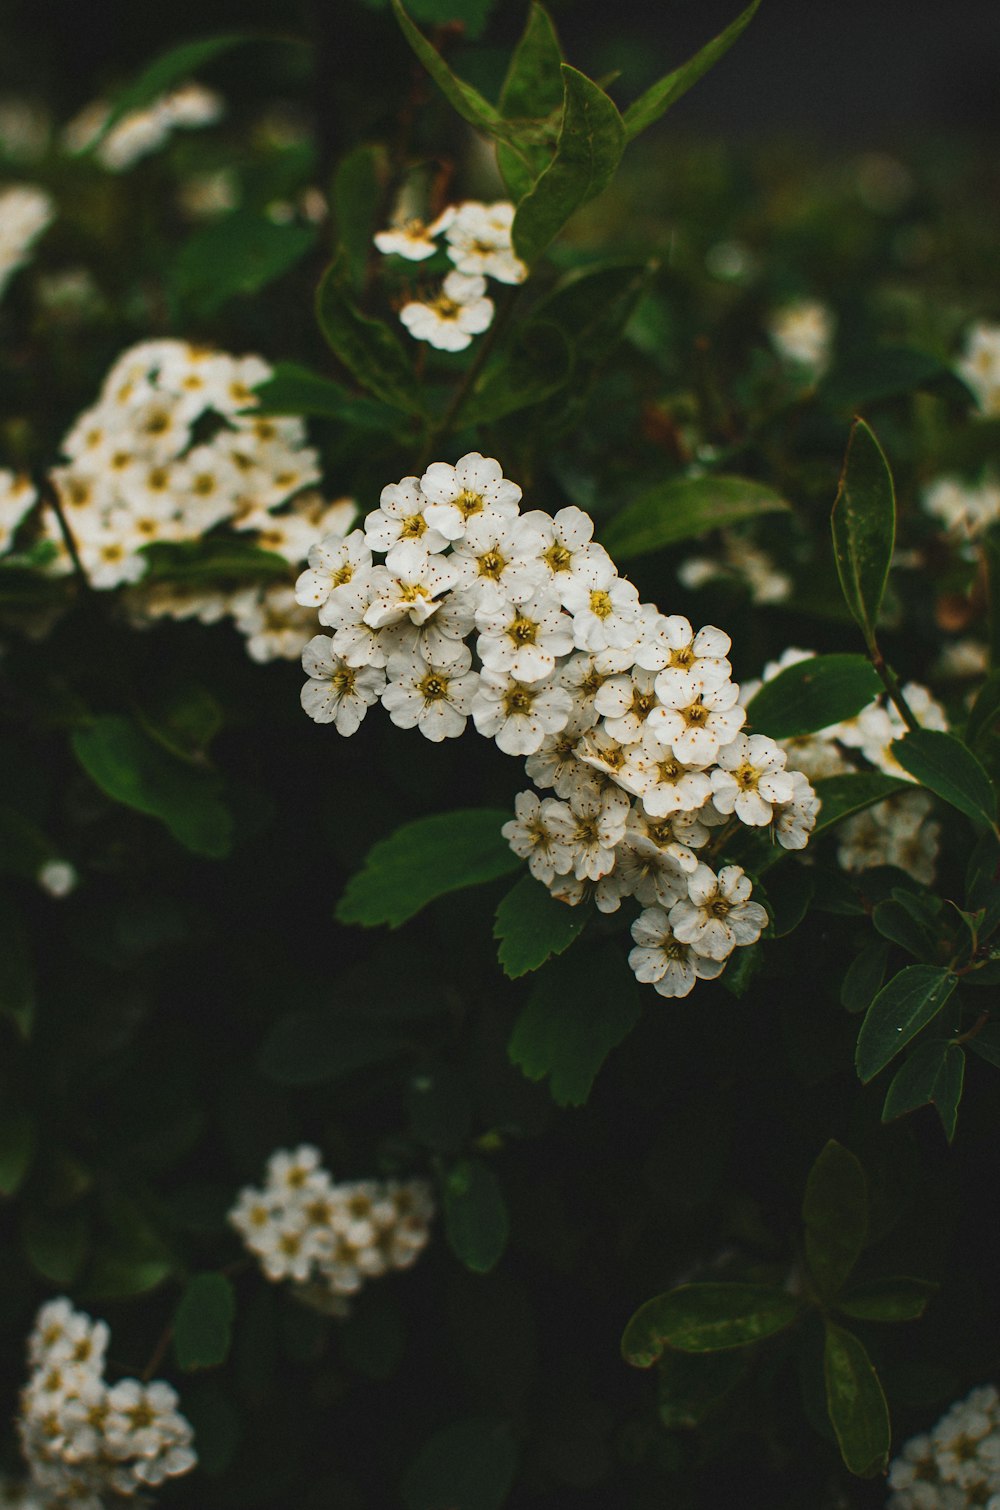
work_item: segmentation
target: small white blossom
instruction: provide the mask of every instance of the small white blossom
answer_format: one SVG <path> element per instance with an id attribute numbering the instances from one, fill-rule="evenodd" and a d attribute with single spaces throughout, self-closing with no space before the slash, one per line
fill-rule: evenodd
<path id="1" fill-rule="evenodd" d="M 340 735 L 348 736 L 356 732 L 370 707 L 378 701 L 386 685 L 386 673 L 379 668 L 351 666 L 333 651 L 332 637 L 317 635 L 311 639 L 302 652 L 302 666 L 310 679 L 301 689 L 302 708 L 318 723 L 334 723 Z"/>
<path id="2" fill-rule="evenodd" d="M 696 952 L 716 961 L 724 961 L 734 949 L 754 943 L 768 922 L 767 913 L 761 905 L 750 900 L 752 889 L 751 883 L 739 866 L 725 866 L 717 875 L 705 864 L 699 863 L 688 879 L 688 897 L 675 903 L 668 916 L 677 942 L 690 944 Z"/>
<path id="3" fill-rule="evenodd" d="M 518 681 L 511 675 L 484 669 L 471 710 L 474 723 L 479 733 L 493 739 L 504 753 L 517 756 L 530 756 L 540 750 L 546 736 L 557 733 L 568 721 L 572 708 L 572 700 L 568 692 L 549 679 L 528 684 Z"/>
<path id="4" fill-rule="evenodd" d="M 399 653 L 390 656 L 387 666 L 388 682 L 380 698 L 393 723 L 404 729 L 416 727 L 432 743 L 460 736 L 464 731 L 479 681 L 479 674 L 471 669 L 471 654 L 467 647 L 459 645 L 462 655 L 443 665 L 431 665 L 418 654 Z"/>
<path id="5" fill-rule="evenodd" d="M 453 271 L 444 280 L 439 294 L 430 301 L 410 301 L 401 308 L 398 317 L 415 339 L 426 341 L 437 349 L 458 352 L 470 346 L 473 336 L 483 333 L 492 322 L 495 308 L 492 300 L 485 296 L 486 283 L 484 278 Z"/>
<path id="6" fill-rule="evenodd" d="M 673 932 L 667 912 L 660 905 L 645 909 L 632 925 L 631 932 L 636 945 L 629 953 L 629 964 L 639 981 L 653 984 L 655 990 L 663 997 L 676 998 L 688 996 L 698 978 L 715 979 L 724 968 L 724 960 L 696 953 L 692 947 L 679 941 Z"/>

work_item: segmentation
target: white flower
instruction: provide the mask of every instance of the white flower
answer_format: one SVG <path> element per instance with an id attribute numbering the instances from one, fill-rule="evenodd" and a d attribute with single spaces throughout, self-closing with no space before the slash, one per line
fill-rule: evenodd
<path id="1" fill-rule="evenodd" d="M 34 185 L 20 184 L 0 188 L 0 297 L 14 272 L 28 261 L 33 244 L 55 218 L 55 203 L 46 191 Z"/>
<path id="2" fill-rule="evenodd" d="M 454 585 L 456 573 L 446 559 L 440 555 L 428 556 L 416 543 L 406 542 L 395 547 L 387 560 L 386 567 L 375 568 L 372 573 L 374 593 L 363 620 L 375 630 L 407 619 L 416 626 L 425 623 L 439 606 L 437 599 Z"/>
<path id="3" fill-rule="evenodd" d="M 980 412 L 985 415 L 1000 414 L 1000 326 L 979 322 L 972 327 L 967 335 L 963 354 L 955 370 L 976 396 Z"/>
<path id="4" fill-rule="evenodd" d="M 573 701 L 571 714 L 560 730 L 545 738 L 540 748 L 525 761 L 526 773 L 538 788 L 555 788 L 559 796 L 565 799 L 569 794 L 567 782 L 580 763 L 575 751 L 581 735 L 592 725 L 578 703 Z M 563 685 L 561 678 L 557 678 L 557 684 Z"/>
<path id="5" fill-rule="evenodd" d="M 447 536 L 429 526 L 423 510 L 429 500 L 423 495 L 418 478 L 403 477 L 399 483 L 387 485 L 381 492 L 379 509 L 367 514 L 364 525 L 365 539 L 371 550 L 386 552 L 399 543 L 408 541 L 417 543 L 428 553 L 440 552 L 447 545 Z"/>
<path id="6" fill-rule="evenodd" d="M 646 732 L 639 743 L 630 748 L 616 778 L 623 787 L 639 796 L 644 812 L 653 818 L 663 818 L 673 813 L 695 811 L 702 808 L 712 794 L 712 779 L 705 770 L 683 763 L 650 732 Z"/>
<path id="7" fill-rule="evenodd" d="M 471 591 L 484 606 L 499 602 L 522 603 L 545 586 L 548 574 L 538 558 L 541 538 L 524 517 L 512 518 L 486 509 L 470 517 L 463 537 L 456 542 L 449 560 L 456 573 L 456 586 Z"/>
<path id="8" fill-rule="evenodd" d="M 320 622 L 329 627 L 338 627 L 338 606 L 346 598 L 339 591 L 372 568 L 372 553 L 365 534 L 359 529 L 344 537 L 336 533 L 327 534 L 309 550 L 307 569 L 300 574 L 295 585 L 295 598 L 300 605 L 320 608 Z"/>
<path id="9" fill-rule="evenodd" d="M 36 875 L 37 884 L 49 895 L 55 898 L 61 898 L 70 894 L 75 888 L 79 880 L 78 872 L 70 861 L 63 859 L 50 859 L 42 864 Z"/>
<path id="10" fill-rule="evenodd" d="M 717 810 L 725 814 L 733 813 L 742 822 L 751 826 L 762 826 L 771 822 L 774 803 L 791 803 L 794 792 L 791 776 L 785 772 L 786 755 L 774 741 L 764 736 L 738 734 L 732 742 L 718 749 L 716 768 L 711 773 L 712 796 Z"/>
<path id="11" fill-rule="evenodd" d="M 820 800 L 804 774 L 798 769 L 788 772 L 792 783 L 792 796 L 790 800 L 774 804 L 773 831 L 778 843 L 785 849 L 799 850 L 805 847 L 815 826 L 821 806 Z"/>
<path id="12" fill-rule="evenodd" d="M 714 626 L 704 626 L 695 633 L 688 619 L 678 615 L 668 616 L 659 614 L 645 627 L 634 651 L 636 664 L 646 669 L 659 671 L 669 668 L 697 677 L 705 688 L 721 685 L 730 679 L 731 667 L 727 657 L 731 644 L 730 637 Z"/>
<path id="13" fill-rule="evenodd" d="M 606 550 L 592 539 L 594 524 L 589 515 L 575 506 L 567 506 L 552 516 L 540 510 L 534 510 L 521 516 L 540 537 L 539 556 L 551 578 L 551 585 L 565 607 L 564 592 L 571 583 L 587 588 L 598 586 L 600 578 L 610 570 L 614 573 L 613 564 Z"/>
<path id="14" fill-rule="evenodd" d="M 421 490 L 429 502 L 425 507 L 425 516 L 429 525 L 451 541 L 460 540 L 471 517 L 486 509 L 509 518 L 517 517 L 521 491 L 518 485 L 504 478 L 499 462 L 474 451 L 463 456 L 454 466 L 441 462 L 432 463 L 420 479 Z"/>
<path id="15" fill-rule="evenodd" d="M 400 309 L 399 318 L 415 339 L 424 340 L 438 349 L 456 352 L 469 346 L 474 335 L 483 333 L 492 322 L 495 308 L 492 300 L 485 296 L 486 283 L 483 277 L 470 277 L 455 271 L 448 274 L 437 297 L 429 302 L 410 301 Z"/>
<path id="16" fill-rule="evenodd" d="M 540 800 L 534 791 L 524 791 L 515 796 L 515 818 L 502 825 L 501 832 L 515 854 L 528 861 L 528 869 L 536 879 L 547 885 L 551 883 L 555 874 L 563 874 L 571 869 L 572 858 L 550 823 L 552 813 L 560 806 L 551 798 Z"/>
<path id="17" fill-rule="evenodd" d="M 891 864 L 905 871 L 923 884 L 933 884 L 941 830 L 939 823 L 929 820 L 932 804 L 930 797 L 924 792 L 914 791 L 899 794 L 850 817 L 838 829 L 838 862 L 847 872 L 858 873 L 876 866 Z"/>
<path id="18" fill-rule="evenodd" d="M 568 692 L 549 679 L 528 684 L 515 680 L 512 676 L 484 669 L 471 711 L 478 732 L 488 738 L 493 738 L 504 753 L 517 756 L 532 755 L 540 749 L 546 736 L 557 733 L 568 722 L 572 709 L 572 700 Z"/>
<path id="19" fill-rule="evenodd" d="M 473 201 L 467 201 L 458 206 L 445 232 L 449 256 L 459 270 L 466 274 L 482 274 L 507 284 L 519 284 L 527 275 L 527 266 L 513 253 L 511 235 L 515 207 L 511 202 L 503 201 L 488 205 Z"/>
<path id="20" fill-rule="evenodd" d="M 603 681 L 595 696 L 594 708 L 603 717 L 603 727 L 608 735 L 624 744 L 632 744 L 640 739 L 647 717 L 657 701 L 654 689 L 655 674 L 635 666 L 629 674 L 615 675 Z"/>
<path id="21" fill-rule="evenodd" d="M 667 914 L 662 907 L 655 906 L 645 909 L 631 926 L 631 933 L 636 945 L 629 953 L 629 964 L 639 981 L 652 984 L 659 995 L 666 997 L 683 997 L 689 994 L 698 978 L 714 979 L 724 969 L 724 959 L 702 956 L 676 938 Z"/>
<path id="22" fill-rule="evenodd" d="M 262 586 L 251 587 L 232 595 L 229 600 L 229 611 L 236 627 L 246 638 L 246 652 L 255 661 L 263 663 L 276 659 L 296 660 L 300 658 L 314 627 L 312 615 L 297 605 L 292 586 L 278 582 Z"/>
<path id="23" fill-rule="evenodd" d="M 728 744 L 737 734 L 745 720 L 745 712 L 738 704 L 739 687 L 733 683 L 704 687 L 696 678 L 694 696 L 686 673 L 675 669 L 668 669 L 657 677 L 656 688 L 661 705 L 651 711 L 646 726 L 683 764 L 704 768 L 715 762 L 720 745 Z"/>
<path id="24" fill-rule="evenodd" d="M 553 595 L 541 593 L 520 603 L 489 599 L 476 610 L 476 623 L 480 632 L 477 642 L 477 651 L 486 669 L 499 673 L 505 672 L 522 682 L 534 683 L 550 677 L 555 670 L 557 658 L 568 653 L 573 647 L 572 624 Z"/>
<path id="25" fill-rule="evenodd" d="M 5 552 L 11 545 L 18 526 L 37 501 L 37 492 L 26 475 L 0 468 L 0 553 Z"/>
<path id="26" fill-rule="evenodd" d="M 563 593 L 564 606 L 572 616 L 574 641 L 577 648 L 594 652 L 615 648 L 631 647 L 636 639 L 639 603 L 637 590 L 631 582 L 617 576 L 609 557 L 608 564 L 595 571 L 593 586 L 576 579 L 567 585 Z"/>
<path id="27" fill-rule="evenodd" d="M 771 314 L 768 327 L 772 342 L 779 355 L 787 360 L 812 369 L 818 374 L 828 366 L 835 322 L 832 311 L 820 301 L 803 299 L 786 305 Z"/>
<path id="28" fill-rule="evenodd" d="M 714 960 L 725 960 L 736 947 L 743 947 L 756 941 L 768 921 L 767 913 L 761 905 L 750 900 L 752 885 L 739 866 L 727 865 L 716 875 L 706 864 L 700 863 L 688 878 L 688 898 L 679 900 L 670 910 L 669 919 L 676 939 L 681 943 L 691 944 L 695 952 Z"/>
<path id="29" fill-rule="evenodd" d="M 394 254 L 411 261 L 422 261 L 433 255 L 437 249 L 435 238 L 449 225 L 454 215 L 454 210 L 450 207 L 430 225 L 415 217 L 403 220 L 388 229 L 375 233 L 373 240 L 377 249 L 385 255 Z"/>
<path id="30" fill-rule="evenodd" d="M 580 880 L 597 880 L 611 872 L 615 863 L 615 848 L 624 839 L 629 809 L 628 798 L 620 791 L 611 787 L 600 793 L 586 792 L 575 793 L 569 803 L 553 802 L 548 817 L 549 827 L 565 850 L 574 874 Z"/>
<path id="31" fill-rule="evenodd" d="M 377 702 L 386 685 L 386 675 L 380 668 L 351 666 L 333 651 L 332 637 L 317 635 L 307 644 L 302 653 L 302 665 L 310 679 L 301 689 L 301 704 L 306 713 L 318 723 L 334 723 L 340 735 L 348 736 L 356 732 L 370 707 Z"/>
<path id="32" fill-rule="evenodd" d="M 971 539 L 979 536 L 1000 518 L 1000 485 L 991 474 L 986 474 L 979 484 L 973 485 L 952 477 L 940 477 L 922 492 L 921 501 L 925 510 L 939 519 L 949 531 Z"/>
<path id="33" fill-rule="evenodd" d="M 390 656 L 387 667 L 389 680 L 380 698 L 393 723 L 402 728 L 417 728 L 432 743 L 460 736 L 464 731 L 479 681 L 479 674 L 471 669 L 471 651 L 460 645 L 461 655 L 443 665 L 428 664 L 419 654 L 398 653 Z"/>

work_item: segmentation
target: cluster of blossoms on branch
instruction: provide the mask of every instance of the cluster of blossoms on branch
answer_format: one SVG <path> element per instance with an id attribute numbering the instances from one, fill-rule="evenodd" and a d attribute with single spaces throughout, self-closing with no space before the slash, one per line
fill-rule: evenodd
<path id="1" fill-rule="evenodd" d="M 177 1394 L 168 1383 L 125 1378 L 111 1385 L 103 1378 L 109 1327 L 74 1309 L 65 1298 L 46 1303 L 38 1314 L 27 1348 L 31 1374 L 22 1394 L 18 1429 L 30 1472 L 29 1500 L 48 1510 L 105 1510 L 108 1499 L 144 1497 L 144 1492 L 190 1470 L 196 1463 L 191 1425 L 179 1411 Z"/>
<path id="2" fill-rule="evenodd" d="M 957 373 L 976 396 L 980 413 L 985 416 L 1000 416 L 1000 326 L 978 321 L 968 332 L 963 353 L 956 369 Z"/>
<path id="3" fill-rule="evenodd" d="M 146 106 L 126 112 L 106 130 L 112 107 L 104 100 L 93 100 L 69 122 L 63 134 L 64 147 L 73 154 L 82 153 L 96 144 L 94 155 L 97 162 L 109 172 L 125 172 L 143 158 L 161 149 L 177 129 L 199 129 L 216 123 L 224 113 L 224 102 L 216 92 L 191 80 L 163 94 Z"/>
<path id="4" fill-rule="evenodd" d="M 506 200 L 490 204 L 466 201 L 449 207 L 428 226 L 413 217 L 375 235 L 375 245 L 382 254 L 396 254 L 410 261 L 421 262 L 437 253 L 439 236 L 444 238 L 446 253 L 453 266 L 434 295 L 405 301 L 398 316 L 413 337 L 443 350 L 460 351 L 491 325 L 496 308 L 486 293 L 488 278 L 509 285 L 520 283 L 527 275 L 527 266 L 514 254 L 511 237 L 515 206 Z"/>
<path id="5" fill-rule="evenodd" d="M 842 869 L 855 874 L 880 865 L 895 865 L 926 885 L 933 882 L 940 835 L 940 824 L 931 818 L 932 799 L 914 786 L 914 791 L 899 793 L 845 820 L 838 829 L 838 859 Z M 911 784 L 914 778 L 897 762 L 890 745 L 906 733 L 906 725 L 896 708 L 883 694 L 855 716 L 806 737 L 779 741 L 791 761 L 812 781 L 853 771 L 872 768 Z M 943 708 L 923 685 L 911 681 L 902 688 L 907 704 L 920 727 L 946 732 L 949 725 Z M 779 659 L 764 666 L 762 681 L 766 683 L 790 666 L 812 658 L 815 652 L 790 647 Z M 748 704 L 762 683 L 745 683 L 741 699 Z"/>
<path id="6" fill-rule="evenodd" d="M 16 184 L 0 189 L 0 298 L 13 274 L 28 261 L 33 245 L 55 217 L 54 201 L 45 190 L 30 184 Z"/>
<path id="7" fill-rule="evenodd" d="M 730 637 L 711 625 L 695 631 L 687 620 L 644 602 L 593 535 L 593 520 L 578 507 L 520 512 L 521 491 L 492 459 L 470 452 L 454 466 L 441 462 L 382 490 L 379 506 L 349 536 L 330 535 L 314 548 L 296 589 L 299 603 L 314 606 L 333 635 L 317 635 L 304 651 L 303 707 L 313 718 L 353 735 L 372 704 L 380 700 L 394 723 L 437 741 L 462 735 L 468 720 L 506 754 L 523 757 L 534 788 L 520 794 L 504 834 L 538 880 L 571 906 L 591 897 L 603 912 L 617 911 L 624 897 L 635 897 L 644 910 L 633 926 L 632 968 L 664 996 L 686 995 L 697 978 L 715 978 L 734 949 L 755 942 L 768 920 L 740 866 L 712 870 L 706 858 L 738 824 L 765 831 L 786 849 L 804 848 L 819 810 L 814 790 L 773 740 L 741 732 L 746 718 L 728 658 Z"/>
<path id="8" fill-rule="evenodd" d="M 319 1151 L 309 1144 L 292 1151 L 276 1151 L 268 1161 L 263 1188 L 245 1187 L 228 1216 L 269 1281 L 291 1280 L 304 1300 L 335 1314 L 346 1314 L 347 1298 L 357 1293 L 366 1280 L 411 1266 L 427 1243 L 434 1206 L 429 1186 L 422 1180 L 380 1182 L 369 1180 L 336 1184 L 321 1164 Z"/>
<path id="9" fill-rule="evenodd" d="M 886 1510 L 962 1510 L 975 1506 L 990 1510 L 1000 1510 L 1000 1396 L 993 1385 L 973 1389 L 965 1399 L 951 1406 L 929 1433 L 910 1438 L 889 1468 L 889 1483 L 893 1491 Z"/>

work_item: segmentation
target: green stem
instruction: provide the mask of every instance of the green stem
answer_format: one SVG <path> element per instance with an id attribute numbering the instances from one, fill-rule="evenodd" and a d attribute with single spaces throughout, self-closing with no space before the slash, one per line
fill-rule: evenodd
<path id="1" fill-rule="evenodd" d="M 916 732 L 921 727 L 906 700 L 895 674 L 886 663 L 877 644 L 873 638 L 869 646 L 869 655 L 874 669 L 884 685 L 889 696 L 910 732 Z"/>
<path id="2" fill-rule="evenodd" d="M 508 324 L 520 289 L 516 287 L 508 287 L 499 299 L 496 316 L 476 354 L 453 393 L 445 411 L 440 420 L 429 429 L 417 467 L 418 474 L 424 470 L 429 463 L 440 439 L 446 435 L 494 349 L 500 336 Z"/>
<path id="3" fill-rule="evenodd" d="M 37 481 L 37 487 L 40 498 L 52 509 L 57 519 L 64 542 L 73 564 L 74 570 L 85 592 L 89 592 L 93 590 L 81 561 L 75 539 L 69 526 L 57 489 L 46 475 Z"/>

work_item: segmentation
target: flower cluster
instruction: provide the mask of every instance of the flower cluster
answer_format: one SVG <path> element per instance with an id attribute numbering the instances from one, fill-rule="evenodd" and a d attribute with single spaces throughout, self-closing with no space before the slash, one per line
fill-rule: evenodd
<path id="1" fill-rule="evenodd" d="M 924 792 L 915 791 L 897 794 L 846 820 L 839 828 L 838 859 L 842 868 L 854 874 L 884 864 L 896 865 L 926 885 L 933 881 L 941 826 L 930 818 L 932 802 Z M 871 766 L 901 780 L 914 781 L 892 754 L 891 743 L 906 734 L 906 726 L 896 707 L 882 695 L 852 718 L 808 736 L 779 742 L 792 761 L 812 780 Z M 923 727 L 941 731 L 948 729 L 944 710 L 920 683 L 906 683 L 902 692 L 917 722 Z M 787 667 L 812 657 L 814 652 L 792 648 L 764 668 L 763 682 L 770 681 Z M 743 701 L 749 702 L 760 683 L 744 684 Z"/>
<path id="2" fill-rule="evenodd" d="M 78 1510 L 104 1510 L 107 1496 L 132 1497 L 189 1471 L 196 1463 L 191 1425 L 179 1411 L 177 1394 L 165 1381 L 142 1382 L 130 1377 L 109 1385 L 104 1378 L 105 1355 L 109 1338 L 108 1326 L 78 1311 L 64 1298 L 46 1303 L 38 1313 L 27 1351 L 32 1372 L 22 1395 L 18 1431 L 31 1474 L 30 1490 L 48 1510 L 71 1506 Z"/>
<path id="3" fill-rule="evenodd" d="M 27 184 L 19 184 L 0 189 L 0 297 L 4 292 L 7 284 L 14 272 L 26 263 L 34 243 L 54 219 L 55 207 L 51 198 L 43 189 Z"/>
<path id="4" fill-rule="evenodd" d="M 64 144 L 70 152 L 81 153 L 97 142 L 95 158 L 104 168 L 112 172 L 125 171 L 166 144 L 175 130 L 200 128 L 216 123 L 223 113 L 224 105 L 220 95 L 194 82 L 188 82 L 160 96 L 147 106 L 127 112 L 104 133 L 112 108 L 103 100 L 94 100 L 68 124 L 64 133 Z"/>
<path id="5" fill-rule="evenodd" d="M 924 490 L 921 501 L 924 509 L 940 521 L 951 534 L 964 539 L 976 539 L 1000 519 L 1000 484 L 992 474 L 987 473 L 978 484 L 971 484 L 963 480 L 949 476 L 938 478 Z M 998 376 L 998 392 L 1000 392 L 1000 376 Z M 996 411 L 1000 414 L 1000 403 Z"/>
<path id="6" fill-rule="evenodd" d="M 437 741 L 462 735 L 468 720 L 506 754 L 524 757 L 533 786 L 556 794 L 521 793 L 504 835 L 538 880 L 571 906 L 592 895 L 600 910 L 614 912 L 629 895 L 645 909 L 635 925 L 631 966 L 663 995 L 686 995 L 697 977 L 717 976 L 733 949 L 756 941 L 768 919 L 740 867 L 729 865 L 717 873 L 696 852 L 709 846 L 713 830 L 742 824 L 767 831 L 785 848 L 803 848 L 819 806 L 805 775 L 786 769 L 786 754 L 772 739 L 742 733 L 745 715 L 727 657 L 730 637 L 711 625 L 695 631 L 687 620 L 645 603 L 593 535 L 593 520 L 578 507 L 520 512 L 521 491 L 493 460 L 471 452 L 453 466 L 440 462 L 383 490 L 378 507 L 348 537 L 329 536 L 315 547 L 296 588 L 299 603 L 315 606 L 332 635 L 317 635 L 305 649 L 302 704 L 311 717 L 352 735 L 373 703 L 380 700 L 394 723 Z"/>
<path id="7" fill-rule="evenodd" d="M 829 364 L 836 319 L 829 307 L 817 300 L 804 299 L 782 306 L 771 313 L 768 329 L 772 343 L 779 356 L 810 370 L 817 376 L 821 375 Z"/>
<path id="8" fill-rule="evenodd" d="M 889 1468 L 889 1483 L 893 1491 L 886 1510 L 964 1510 L 975 1505 L 988 1510 L 1000 1510 L 1000 1396 L 993 1385 L 973 1389 L 963 1401 L 954 1404 L 928 1433 L 910 1438 Z"/>
<path id="9" fill-rule="evenodd" d="M 1000 326 L 978 321 L 969 331 L 962 357 L 957 366 L 957 373 L 976 396 L 981 414 L 989 416 L 1000 416 Z"/>
<path id="10" fill-rule="evenodd" d="M 474 200 L 449 207 L 428 226 L 418 219 L 407 219 L 393 228 L 375 233 L 375 245 L 383 254 L 396 254 L 410 261 L 422 261 L 435 255 L 438 237 L 444 236 L 446 251 L 453 266 L 434 297 L 404 303 L 399 318 L 413 336 L 443 350 L 458 351 L 470 345 L 473 336 L 484 332 L 492 322 L 495 304 L 486 295 L 488 277 L 505 284 L 517 284 L 527 276 L 527 267 L 513 252 L 511 235 L 515 207 L 507 200 L 488 205 Z"/>
<path id="11" fill-rule="evenodd" d="M 724 529 L 721 533 L 722 554 L 720 558 L 701 556 L 687 558 L 677 569 L 678 580 L 689 590 L 696 590 L 715 580 L 727 580 L 741 583 L 754 604 L 776 604 L 789 599 L 793 586 L 791 578 L 777 566 L 769 554 L 753 544 L 744 536 Z"/>
<path id="12" fill-rule="evenodd" d="M 25 475 L 0 468 L 0 555 L 6 554 L 11 548 L 19 525 L 37 501 L 37 492 Z"/>
<path id="13" fill-rule="evenodd" d="M 293 1151 L 277 1151 L 268 1161 L 263 1188 L 245 1187 L 228 1217 L 270 1281 L 292 1280 L 305 1298 L 328 1309 L 343 1310 L 343 1300 L 357 1292 L 368 1279 L 411 1266 L 427 1242 L 434 1208 L 429 1186 L 423 1180 L 378 1182 L 369 1180 L 334 1184 L 315 1147 L 306 1144 Z M 342 1305 L 330 1307 L 330 1299 Z"/>

